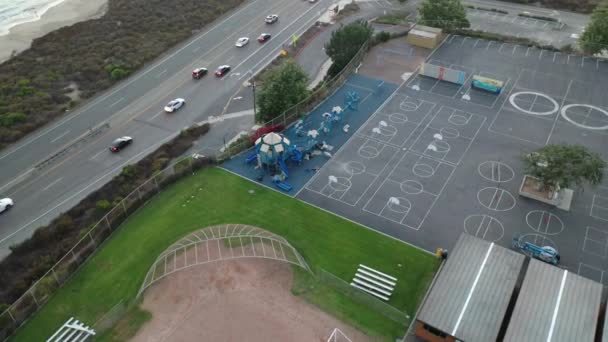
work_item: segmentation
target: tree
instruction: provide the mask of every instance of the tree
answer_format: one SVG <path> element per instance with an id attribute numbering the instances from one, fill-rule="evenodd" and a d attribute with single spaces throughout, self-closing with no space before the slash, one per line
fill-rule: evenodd
<path id="1" fill-rule="evenodd" d="M 467 18 L 465 9 L 459 0 L 425 0 L 421 5 L 419 9 L 420 18 L 420 24 L 449 30 L 461 28 L 466 28 L 470 26 L 470 24 Z"/>
<path id="2" fill-rule="evenodd" d="M 257 105 L 256 121 L 262 123 L 269 121 L 280 115 L 286 110 L 305 99 L 309 94 L 308 87 L 308 76 L 302 68 L 291 59 L 281 65 L 269 70 L 264 77 L 260 86 L 256 94 Z"/>
<path id="3" fill-rule="evenodd" d="M 333 63 L 328 73 L 330 76 L 334 76 L 340 72 L 352 59 L 362 47 L 371 37 L 373 33 L 373 28 L 364 20 L 357 20 L 349 24 L 342 26 L 332 32 L 330 41 L 325 44 L 325 53 L 331 58 Z"/>
<path id="4" fill-rule="evenodd" d="M 588 53 L 593 54 L 598 53 L 605 49 L 608 49 L 608 1 L 604 1 L 595 8 L 591 16 L 591 19 L 580 38 L 579 43 L 583 50 Z"/>
<path id="5" fill-rule="evenodd" d="M 595 185 L 601 183 L 603 176 L 603 170 L 606 164 L 599 155 L 590 151 L 583 146 L 579 145 L 556 144 L 554 145 L 548 145 L 532 153 L 525 155 L 523 159 L 525 172 L 539 179 L 542 184 L 546 187 L 555 189 L 558 185 L 562 188 L 568 188 L 574 185 L 579 186 L 586 182 Z"/>

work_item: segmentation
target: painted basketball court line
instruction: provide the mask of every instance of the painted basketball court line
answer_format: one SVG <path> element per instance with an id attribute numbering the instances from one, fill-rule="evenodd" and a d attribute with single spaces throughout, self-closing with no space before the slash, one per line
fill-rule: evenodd
<path id="1" fill-rule="evenodd" d="M 422 225 L 451 178 L 456 167 L 449 164 L 408 150 L 393 168 L 386 179 L 379 185 L 361 210 L 394 222 L 414 230 L 419 230 Z M 443 184 L 435 192 L 426 189 L 432 186 L 423 180 L 433 178 L 432 185 L 436 186 L 435 176 L 441 167 L 449 171 L 446 178 L 444 171 Z M 418 208 L 417 203 L 422 203 L 422 215 L 409 216 L 412 209 Z M 414 196 L 419 200 L 411 202 Z M 400 193 L 397 193 L 396 188 L 400 188 Z M 406 171 L 411 173 L 404 177 Z M 410 221 L 405 223 L 406 219 Z"/>
<path id="2" fill-rule="evenodd" d="M 597 194 L 593 194 L 592 203 L 590 209 L 590 216 L 603 221 L 608 221 L 608 198 Z"/>
<path id="3" fill-rule="evenodd" d="M 462 159 L 468 151 L 486 120 L 486 117 L 475 114 L 468 113 L 457 109 L 445 106 L 441 106 L 432 119 L 410 147 L 410 150 L 451 164 L 459 165 Z M 451 146 L 460 138 L 465 139 L 465 149 L 459 153 L 456 149 L 457 159 L 455 160 L 448 159 L 450 152 L 454 151 Z M 464 127 L 469 125 L 472 121 L 477 121 L 473 127 L 475 133 L 471 136 L 462 135 L 461 131 Z M 441 115 L 446 111 L 448 114 L 447 123 L 444 122 L 436 123 L 442 119 Z M 451 144 L 444 140 L 453 141 Z"/>
<path id="4" fill-rule="evenodd" d="M 357 205 L 363 196 L 383 172 L 397 154 L 399 150 L 394 147 L 374 141 L 370 139 L 353 136 L 344 148 L 339 151 L 325 167 L 316 174 L 308 183 L 304 188 L 323 196 L 353 207 Z M 378 157 L 383 151 L 387 150 L 388 158 L 387 162 L 381 164 L 382 168 L 377 173 L 369 171 L 369 166 L 365 161 L 355 160 L 349 150 L 358 139 L 364 141 L 356 151 L 357 155 L 365 160 L 374 159 L 362 156 L 361 151 L 370 146 L 370 142 L 381 145 L 380 149 L 374 148 L 379 153 L 374 157 Z M 340 161 L 343 154 L 351 155 L 349 161 Z M 367 184 L 366 188 L 353 187 L 353 184 Z M 351 200 L 345 200 L 344 197 L 350 195 Z M 377 163 L 372 166 L 377 166 Z"/>
<path id="5" fill-rule="evenodd" d="M 583 244 L 583 252 L 605 259 L 608 255 L 608 231 L 601 230 L 587 225 Z"/>
<path id="6" fill-rule="evenodd" d="M 365 126 L 365 128 L 357 133 L 358 135 L 400 148 L 404 147 L 407 142 L 411 139 L 412 134 L 418 130 L 420 126 L 432 112 L 436 104 L 428 101 L 415 99 L 405 95 L 396 95 L 394 100 L 402 100 L 399 104 L 399 111 L 382 108 L 373 115 Z M 405 131 L 409 130 L 409 134 L 405 135 L 397 134 L 403 130 Z M 422 107 L 427 108 L 419 113 L 418 110 Z M 403 142 L 393 142 L 394 139 L 398 139 Z M 387 107 L 394 101 L 387 102 Z"/>
<path id="7" fill-rule="evenodd" d="M 355 138 L 358 137 L 365 139 L 365 145 L 369 142 L 374 142 L 381 143 L 374 140 L 367 138 L 359 133 L 367 126 L 374 116 L 377 113 L 389 103 L 393 100 L 394 97 L 399 95 L 399 89 L 401 89 L 406 82 L 405 80 L 376 110 L 374 114 L 364 122 L 348 141 L 342 145 L 338 151 L 333 156 L 329 162 L 325 163 L 322 169 L 318 172 L 296 193 L 295 198 L 305 189 L 331 199 L 332 199 L 352 207 L 357 205 L 357 204 L 361 198 L 373 184 L 377 178 L 391 162 L 397 153 L 397 151 L 390 157 L 388 162 L 384 165 L 378 175 L 375 175 L 373 181 L 367 183 L 369 184 L 353 204 L 342 200 L 342 198 L 350 189 L 346 189 L 340 199 L 336 199 L 328 196 L 321 191 L 314 189 L 315 184 L 322 174 L 337 164 L 338 157 L 342 156 Z M 367 172 L 367 165 L 363 164 L 365 168 L 365 172 Z M 390 149 L 391 145 L 384 144 Z M 329 184 L 324 184 L 322 190 L 325 186 Z"/>

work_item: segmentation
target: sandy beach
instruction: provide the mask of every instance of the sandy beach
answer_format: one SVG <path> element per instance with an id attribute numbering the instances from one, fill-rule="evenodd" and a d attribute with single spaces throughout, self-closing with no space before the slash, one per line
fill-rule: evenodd
<path id="1" fill-rule="evenodd" d="M 70 25 L 85 20 L 102 16 L 105 12 L 107 7 L 107 0 L 67 0 L 50 9 L 37 21 L 21 24 L 10 29 L 10 33 L 7 35 L 0 36 L 0 62 L 3 62 L 10 58 L 13 51 L 20 52 L 30 47 L 32 40 L 62 27 Z"/>

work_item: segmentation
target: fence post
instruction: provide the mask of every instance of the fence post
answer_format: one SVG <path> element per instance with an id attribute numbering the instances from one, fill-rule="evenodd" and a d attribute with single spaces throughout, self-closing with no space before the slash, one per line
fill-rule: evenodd
<path id="1" fill-rule="evenodd" d="M 156 179 L 156 175 L 153 177 L 154 181 L 154 182 L 157 188 L 157 192 L 160 192 L 160 189 L 158 183 Z"/>
<path id="2" fill-rule="evenodd" d="M 124 199 L 122 200 L 121 201 L 121 202 L 125 215 L 127 215 L 127 212 L 125 204 L 124 205 L 125 199 Z M 128 198 L 128 195 L 127 196 Z"/>
<path id="3" fill-rule="evenodd" d="M 91 231 L 89 231 L 87 235 L 88 235 L 91 240 L 91 241 L 96 248 L 97 246 L 97 245 L 91 234 Z M 95 225 L 94 229 L 96 227 Z"/>
<path id="4" fill-rule="evenodd" d="M 142 200 L 141 191 L 140 192 L 141 185 L 135 190 L 137 190 L 139 199 L 140 199 L 140 201 Z"/>
<path id="5" fill-rule="evenodd" d="M 112 228 L 108 218 L 108 214 L 105 215 L 106 222 L 108 226 L 108 228 L 111 232 L 112 230 Z"/>
<path id="6" fill-rule="evenodd" d="M 54 270 L 54 266 L 51 270 L 54 277 L 59 287 L 61 284 Z"/>
<path id="7" fill-rule="evenodd" d="M 15 318 L 13 316 L 10 311 L 10 307 L 5 311 L 8 313 L 11 318 L 13 322 L 13 323 L 17 324 L 17 322 Z"/>
<path id="8" fill-rule="evenodd" d="M 77 263 L 77 262 L 73 249 L 73 247 L 71 251 L 73 261 L 76 263 Z"/>
<path id="9" fill-rule="evenodd" d="M 40 306 L 34 294 L 32 289 L 30 287 L 30 291 L 29 292 L 31 296 L 34 300 L 37 306 L 37 307 L 41 307 Z"/>

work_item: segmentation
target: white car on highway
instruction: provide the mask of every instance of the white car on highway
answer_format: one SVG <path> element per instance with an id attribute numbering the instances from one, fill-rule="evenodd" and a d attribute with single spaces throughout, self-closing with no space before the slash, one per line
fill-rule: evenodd
<path id="1" fill-rule="evenodd" d="M 248 44 L 249 40 L 249 38 L 247 37 L 242 37 L 238 39 L 235 45 L 237 47 L 243 47 Z"/>
<path id="2" fill-rule="evenodd" d="M 182 107 L 185 103 L 185 100 L 181 98 L 177 98 L 169 102 L 164 108 L 165 112 L 172 113 L 176 111 Z"/>
<path id="3" fill-rule="evenodd" d="M 4 212 L 12 207 L 14 204 L 12 200 L 13 199 L 7 198 L 2 198 L 4 199 L 0 199 L 0 213 Z"/>
<path id="4" fill-rule="evenodd" d="M 268 24 L 272 24 L 278 21 L 279 17 L 279 16 L 275 14 L 270 14 L 272 15 L 268 15 L 265 19 L 265 22 Z"/>

